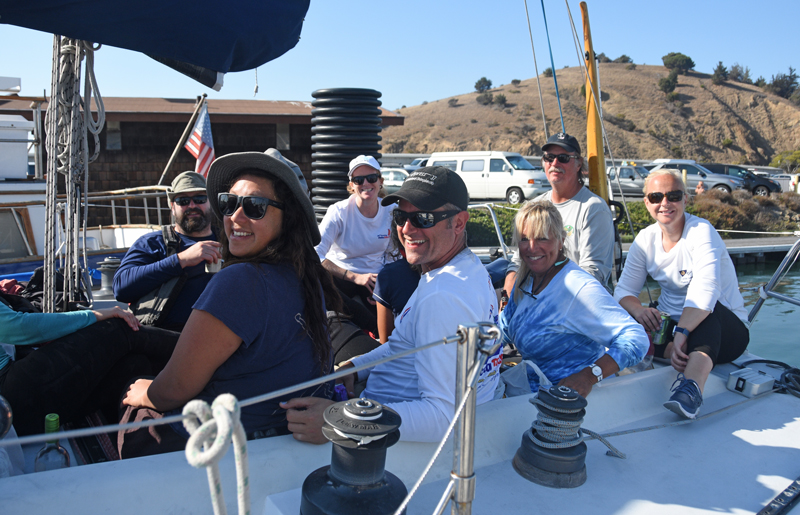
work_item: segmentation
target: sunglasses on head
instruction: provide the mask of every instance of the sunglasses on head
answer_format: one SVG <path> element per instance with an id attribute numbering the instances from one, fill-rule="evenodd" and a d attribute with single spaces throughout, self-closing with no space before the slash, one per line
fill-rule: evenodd
<path id="1" fill-rule="evenodd" d="M 434 212 L 421 212 L 423 211 L 409 213 L 398 209 L 393 210 L 393 220 L 398 227 L 404 226 L 406 221 L 410 221 L 412 225 L 417 228 L 424 229 L 431 228 L 441 221 L 451 217 L 461 212 L 458 210 L 453 210 Z"/>
<path id="2" fill-rule="evenodd" d="M 220 193 L 218 196 L 219 209 L 223 216 L 232 216 L 241 204 L 246 217 L 255 220 L 261 219 L 265 216 L 267 209 L 270 205 L 282 210 L 284 209 L 284 204 L 280 202 L 263 197 L 253 196 L 239 196 L 229 193 Z"/>
<path id="3" fill-rule="evenodd" d="M 197 195 L 190 197 L 178 197 L 173 199 L 173 203 L 179 206 L 183 207 L 188 206 L 192 201 L 197 205 L 205 204 L 208 198 L 207 195 Z"/>
<path id="4" fill-rule="evenodd" d="M 352 177 L 351 180 L 354 184 L 361 186 L 365 180 L 371 184 L 375 183 L 379 180 L 380 176 L 377 174 L 368 174 L 370 175 L 356 177 Z"/>
<path id="5" fill-rule="evenodd" d="M 545 162 L 550 163 L 557 159 L 560 163 L 564 164 L 568 163 L 572 159 L 576 159 L 580 157 L 575 155 L 561 154 L 556 155 L 545 152 L 542 157 Z"/>
<path id="6" fill-rule="evenodd" d="M 651 204 L 660 204 L 665 196 L 669 202 L 680 202 L 683 198 L 684 192 L 681 190 L 675 190 L 666 193 L 658 192 L 648 193 L 647 198 Z"/>

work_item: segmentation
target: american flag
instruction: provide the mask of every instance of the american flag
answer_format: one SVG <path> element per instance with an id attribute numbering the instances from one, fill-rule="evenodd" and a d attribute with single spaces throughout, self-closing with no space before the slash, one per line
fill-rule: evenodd
<path id="1" fill-rule="evenodd" d="M 215 160 L 215 155 L 209 117 L 207 108 L 207 104 L 204 104 L 193 129 L 192 133 L 184 146 L 197 160 L 195 171 L 206 177 L 211 164 Z"/>

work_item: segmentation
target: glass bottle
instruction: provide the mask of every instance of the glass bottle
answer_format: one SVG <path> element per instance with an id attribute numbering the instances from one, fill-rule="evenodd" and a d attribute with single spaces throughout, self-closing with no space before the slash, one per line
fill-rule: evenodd
<path id="1" fill-rule="evenodd" d="M 47 442 L 44 446 L 38 453 L 35 459 L 34 470 L 37 472 L 70 467 L 70 458 L 68 453 L 59 443 L 57 437 L 52 440 Z M 59 414 L 52 413 L 45 416 L 45 433 L 48 434 L 57 432 L 60 426 L 59 421 Z"/>

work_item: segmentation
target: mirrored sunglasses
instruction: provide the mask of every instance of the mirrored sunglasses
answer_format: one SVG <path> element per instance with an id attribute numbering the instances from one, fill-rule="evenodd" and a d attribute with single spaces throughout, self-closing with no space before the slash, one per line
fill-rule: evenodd
<path id="1" fill-rule="evenodd" d="M 284 204 L 280 202 L 263 197 L 253 196 L 239 196 L 229 193 L 220 193 L 218 196 L 219 209 L 223 216 L 232 216 L 241 204 L 244 214 L 249 218 L 255 220 L 261 219 L 265 216 L 267 209 L 270 205 L 282 210 L 284 209 Z"/>
<path id="2" fill-rule="evenodd" d="M 189 202 L 193 202 L 197 205 L 205 204 L 208 199 L 208 195 L 197 195 L 190 197 L 178 197 L 173 199 L 173 203 L 179 206 L 183 207 L 187 206 L 191 203 Z"/>
<path id="3" fill-rule="evenodd" d="M 647 197 L 650 203 L 655 204 L 660 204 L 665 196 L 669 202 L 680 202 L 683 198 L 684 192 L 680 190 L 675 190 L 666 193 L 658 192 L 649 193 Z"/>
<path id="4" fill-rule="evenodd" d="M 576 159 L 580 157 L 575 155 L 561 154 L 556 155 L 545 152 L 542 157 L 542 160 L 548 163 L 550 163 L 557 159 L 561 163 L 566 164 L 572 159 Z"/>
<path id="5" fill-rule="evenodd" d="M 393 220 L 398 227 L 404 226 L 406 221 L 410 221 L 412 226 L 422 229 L 431 228 L 441 221 L 449 218 L 461 212 L 458 210 L 453 210 L 434 212 L 414 212 L 410 213 L 397 209 L 393 210 Z"/>
<path id="6" fill-rule="evenodd" d="M 380 176 L 377 174 L 368 174 L 370 175 L 356 177 L 352 177 L 351 180 L 354 184 L 361 186 L 365 180 L 371 184 L 375 183 L 379 180 Z"/>

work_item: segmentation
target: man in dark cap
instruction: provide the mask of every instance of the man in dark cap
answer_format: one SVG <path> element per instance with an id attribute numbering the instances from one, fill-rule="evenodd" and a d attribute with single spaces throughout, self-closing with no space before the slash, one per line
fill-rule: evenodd
<path id="1" fill-rule="evenodd" d="M 465 184 L 457 174 L 444 167 L 425 167 L 414 171 L 397 192 L 383 199 L 384 206 L 400 201 L 393 213 L 399 237 L 403 243 L 409 263 L 422 266 L 423 275 L 416 290 L 395 322 L 396 327 L 386 344 L 341 366 L 352 367 L 373 362 L 383 357 L 427 344 L 455 334 L 460 324 L 473 324 L 484 321 L 497 322 L 497 298 L 486 269 L 466 245 L 467 209 L 469 198 Z M 410 441 L 437 441 L 442 437 L 454 414 L 456 346 L 442 345 L 392 361 L 358 373 L 358 379 L 367 381 L 362 396 L 375 400 L 396 410 L 402 418 L 401 440 Z M 309 398 L 297 398 L 281 405 L 286 408 L 289 427 L 297 440 L 319 443 L 328 442 L 321 434 L 322 413 L 332 401 Z M 478 383 L 477 403 L 492 400 L 502 358 L 499 351 L 487 361 Z M 353 382 L 346 381 L 349 391 Z"/>
<path id="2" fill-rule="evenodd" d="M 584 270 L 596 278 L 605 287 L 609 290 L 613 258 L 614 231 L 612 215 L 607 203 L 584 186 L 583 170 L 587 167 L 577 139 L 567 133 L 560 133 L 550 136 L 543 148 L 542 162 L 552 189 L 535 200 L 547 200 L 552 202 L 561 214 L 567 236 L 565 240 L 566 255 Z M 519 266 L 519 254 L 515 251 L 508 266 L 504 288 L 509 294 L 513 288 Z"/>
<path id="3" fill-rule="evenodd" d="M 113 288 L 116 300 L 130 304 L 141 323 L 178 331 L 182 330 L 191 312 L 192 307 L 213 275 L 206 270 L 206 264 L 216 265 L 221 258 L 221 247 L 211 227 L 212 215 L 208 201 L 205 178 L 197 173 L 188 171 L 180 174 L 174 179 L 167 194 L 175 224 L 141 237 L 130 247 L 114 277 Z"/>

